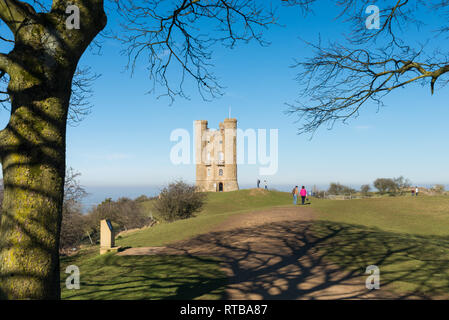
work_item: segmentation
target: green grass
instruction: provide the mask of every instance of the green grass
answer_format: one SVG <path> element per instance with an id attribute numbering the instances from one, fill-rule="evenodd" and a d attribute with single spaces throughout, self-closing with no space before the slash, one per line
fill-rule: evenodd
<path id="1" fill-rule="evenodd" d="M 83 251 L 72 257 L 61 257 L 61 286 L 63 299 L 216 299 L 223 298 L 226 282 L 226 277 L 220 269 L 218 260 L 213 258 L 178 256 L 118 256 L 111 254 L 98 256 L 99 246 Z M 150 228 L 131 233 L 116 240 L 116 244 L 123 247 L 160 246 L 176 241 L 186 239 L 208 231 L 231 215 L 276 206 L 286 205 L 290 203 L 290 198 L 289 194 L 273 191 L 267 192 L 263 191 L 259 192 L 247 190 L 217 194 L 213 193 L 208 194 L 208 201 L 204 208 L 196 217 L 171 223 L 162 223 Z M 65 280 L 68 275 L 64 273 L 67 265 L 75 265 L 79 267 L 81 278 L 81 290 L 68 290 L 65 286 Z M 151 211 L 151 201 L 143 203 L 147 210 Z"/>
<path id="2" fill-rule="evenodd" d="M 208 198 L 208 202 L 201 214 L 206 215 L 213 215 L 232 212 L 253 210 L 267 208 L 277 206 L 282 206 L 291 204 L 291 196 L 289 193 L 274 191 L 267 191 L 260 189 L 247 189 L 238 191 L 223 193 L 209 193 Z"/>
<path id="3" fill-rule="evenodd" d="M 130 300 L 149 299 L 153 300 L 168 299 L 221 299 L 226 283 L 226 277 L 219 268 L 218 260 L 212 258 L 179 256 L 118 256 L 111 253 L 99 256 L 97 250 L 91 250 L 73 257 L 61 259 L 61 294 L 63 299 L 90 300 L 109 300 L 113 299 Z M 68 290 L 65 285 L 65 280 L 68 275 L 64 273 L 65 267 L 74 264 L 80 268 L 80 290 Z"/>
<path id="4" fill-rule="evenodd" d="M 449 289 L 449 197 L 400 197 L 389 198 L 354 200 L 349 201 L 325 200 L 314 201 L 312 207 L 318 210 L 318 220 L 314 225 L 313 229 L 317 236 L 326 240 L 321 245 L 321 251 L 327 258 L 349 270 L 357 271 L 363 273 L 368 265 L 374 264 L 380 268 L 381 276 L 381 285 L 386 285 L 394 291 L 405 296 L 409 294 L 431 297 L 439 296 L 447 298 Z"/>
<path id="5" fill-rule="evenodd" d="M 387 231 L 403 233 L 408 233 L 416 235 L 434 235 L 445 236 L 449 235 L 449 197 L 440 196 L 430 197 L 423 196 L 421 197 L 392 197 L 356 200 L 345 201 L 339 200 L 321 200 L 312 202 L 312 207 L 320 211 L 319 218 L 323 220 L 356 224 L 372 227 L 377 227 L 383 230 Z"/>
<path id="6" fill-rule="evenodd" d="M 353 270 L 360 274 L 371 264 L 379 266 L 381 273 L 381 284 L 405 296 L 409 294 L 431 297 L 439 296 L 449 297 L 449 197 L 408 197 L 388 197 L 358 200 L 312 200 L 312 207 L 318 214 L 313 226 L 314 233 L 323 240 L 318 248 L 325 258 L 349 270 Z M 75 256 L 62 258 L 62 295 L 64 299 L 196 299 L 201 298 L 216 299 L 223 298 L 226 278 L 220 270 L 218 259 L 181 256 L 139 256 L 131 257 L 111 255 L 98 256 L 98 248 L 86 250 Z M 290 205 L 291 197 L 289 193 L 242 190 L 237 192 L 209 194 L 206 206 L 195 218 L 169 223 L 162 223 L 154 227 L 129 234 L 117 240 L 117 244 L 123 246 L 160 246 L 175 241 L 186 239 L 208 231 L 232 215 L 278 206 Z M 76 264 L 81 270 L 81 290 L 72 291 L 65 289 L 64 280 L 67 275 L 63 273 L 66 265 Z M 151 211 L 151 203 L 147 203 L 147 208 Z"/>
<path id="7" fill-rule="evenodd" d="M 151 228 L 141 230 L 124 236 L 116 241 L 117 245 L 125 247 L 130 246 L 134 247 L 157 246 L 161 246 L 173 242 L 185 239 L 207 232 L 221 223 L 231 215 L 277 206 L 290 205 L 291 197 L 288 193 L 273 191 L 256 190 L 255 189 L 223 193 L 209 193 L 207 202 L 203 210 L 194 217 L 189 219 L 181 220 L 170 223 L 161 223 Z M 147 210 L 151 210 L 151 203 L 145 203 Z"/>

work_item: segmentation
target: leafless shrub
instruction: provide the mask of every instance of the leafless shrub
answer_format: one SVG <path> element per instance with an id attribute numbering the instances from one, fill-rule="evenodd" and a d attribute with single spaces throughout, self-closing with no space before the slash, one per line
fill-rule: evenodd
<path id="1" fill-rule="evenodd" d="M 366 184 L 361 186 L 361 191 L 362 195 L 366 196 L 368 195 L 371 188 L 370 185 Z"/>
<path id="2" fill-rule="evenodd" d="M 110 198 L 106 199 L 100 204 L 92 209 L 89 213 L 86 218 L 88 222 L 87 222 L 91 236 L 94 240 L 98 240 L 99 236 L 99 227 L 101 219 L 110 219 L 116 232 L 125 231 L 131 229 L 145 227 L 151 223 L 151 218 L 147 216 L 139 202 L 125 197 L 114 201 Z"/>
<path id="3" fill-rule="evenodd" d="M 407 179 L 401 176 L 400 177 L 391 179 L 392 178 L 379 178 L 374 181 L 374 187 L 379 190 L 380 194 L 388 194 L 393 195 L 402 194 L 411 186 L 411 182 Z"/>
<path id="4" fill-rule="evenodd" d="M 445 191 L 445 186 L 441 184 L 438 184 L 434 185 L 431 189 L 431 191 L 437 194 L 443 194 Z"/>
<path id="5" fill-rule="evenodd" d="M 61 224 L 60 243 L 60 252 L 63 253 L 75 247 L 78 247 L 85 235 L 85 219 L 82 214 L 81 201 L 87 194 L 84 188 L 80 185 L 78 178 L 81 173 L 76 172 L 71 168 L 69 168 L 66 173 L 64 192 L 63 212 L 63 216 Z"/>
<path id="6" fill-rule="evenodd" d="M 347 186 L 343 185 L 342 185 L 339 183 L 331 183 L 329 189 L 328 188 L 328 193 L 332 195 L 343 195 L 348 194 L 355 193 L 355 190 Z"/>
<path id="7" fill-rule="evenodd" d="M 387 194 L 385 193 L 395 194 L 397 191 L 397 185 L 393 179 L 387 178 L 378 178 L 373 183 L 375 188 L 378 189 L 381 194 Z"/>
<path id="8" fill-rule="evenodd" d="M 190 185 L 181 181 L 176 181 L 176 182 L 169 184 L 168 187 L 164 188 L 160 194 L 159 198 L 154 202 L 154 208 L 164 220 L 171 222 L 176 220 L 190 218 L 197 212 L 201 210 L 205 202 L 206 194 L 198 192 L 195 186 Z"/>

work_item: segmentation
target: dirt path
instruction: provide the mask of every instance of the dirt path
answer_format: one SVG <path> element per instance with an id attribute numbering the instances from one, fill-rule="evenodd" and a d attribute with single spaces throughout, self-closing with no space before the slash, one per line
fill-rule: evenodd
<path id="1" fill-rule="evenodd" d="M 185 241 L 177 242 L 166 247 L 138 248 L 131 248 L 120 253 L 120 255 L 183 254 L 195 256 L 217 256 L 223 260 L 223 269 L 230 279 L 226 291 L 226 299 L 371 299 L 400 298 L 384 290 L 368 291 L 365 286 L 366 275 L 345 271 L 329 262 L 316 247 L 326 239 L 315 238 L 310 230 L 314 214 L 313 210 L 306 207 L 293 207 L 275 208 L 233 216 L 209 233 Z"/>

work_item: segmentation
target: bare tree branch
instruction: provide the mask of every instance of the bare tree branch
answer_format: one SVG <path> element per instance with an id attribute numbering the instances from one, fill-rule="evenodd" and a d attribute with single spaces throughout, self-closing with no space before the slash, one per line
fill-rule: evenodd
<path id="1" fill-rule="evenodd" d="M 343 7 L 339 17 L 347 17 L 346 21 L 353 23 L 353 32 L 344 42 L 337 44 L 333 43 L 328 45 L 305 43 L 315 50 L 312 58 L 296 62 L 293 67 L 300 69 L 297 78 L 301 88 L 299 98 L 293 103 L 289 103 L 286 113 L 297 116 L 301 125 L 297 133 L 312 133 L 324 124 L 332 128 L 336 121 L 345 122 L 349 119 L 358 115 L 361 107 L 367 104 L 373 104 L 379 108 L 383 105 L 383 98 L 396 89 L 405 87 L 414 83 L 429 84 L 431 94 L 434 93 L 437 80 L 444 86 L 448 81 L 442 78 L 449 72 L 449 53 L 426 52 L 425 45 L 405 41 L 402 37 L 401 26 L 408 26 L 411 22 L 415 28 L 417 8 L 433 8 L 437 5 L 440 9 L 449 7 L 449 1 L 420 1 L 396 0 L 384 5 L 381 11 L 381 24 L 379 29 L 369 30 L 365 27 L 365 19 L 364 10 L 371 1 L 339 0 L 336 2 Z"/>
<path id="2" fill-rule="evenodd" d="M 187 97 L 183 88 L 188 75 L 196 82 L 200 94 L 206 99 L 220 95 L 222 88 L 211 70 L 213 66 L 211 62 L 213 48 L 217 43 L 233 49 L 237 42 L 247 42 L 254 40 L 263 46 L 268 44 L 262 37 L 263 30 L 268 26 L 276 23 L 276 18 L 272 9 L 253 0 L 192 0 L 174 1 L 169 3 L 158 0 L 147 1 L 115 0 L 118 10 L 124 21 L 122 25 L 124 33 L 114 35 L 127 47 L 123 52 L 128 58 L 128 67 L 133 71 L 137 61 L 141 56 L 146 55 L 148 60 L 148 69 L 150 78 L 153 82 L 152 92 L 157 84 L 161 85 L 166 89 L 164 94 L 172 99 L 177 95 Z M 173 74 L 177 75 L 177 85 L 173 86 Z"/>
<path id="3" fill-rule="evenodd" d="M 69 125 L 74 126 L 78 125 L 86 116 L 90 114 L 92 107 L 90 100 L 92 98 L 93 94 L 92 86 L 95 80 L 97 80 L 101 75 L 93 73 L 91 67 L 78 67 L 75 72 L 74 77 L 72 83 L 72 90 L 68 117 L 68 121 Z"/>

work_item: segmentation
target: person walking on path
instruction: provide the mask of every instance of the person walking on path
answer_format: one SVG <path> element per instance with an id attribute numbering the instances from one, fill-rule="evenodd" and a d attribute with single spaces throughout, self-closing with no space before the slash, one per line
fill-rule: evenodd
<path id="1" fill-rule="evenodd" d="M 293 196 L 293 204 L 296 205 L 297 203 L 297 198 L 299 193 L 298 186 L 295 186 L 295 187 L 292 192 Z"/>
<path id="2" fill-rule="evenodd" d="M 419 190 L 417 186 L 416 185 L 415 192 L 415 196 L 419 196 L 418 195 Z"/>
<path id="3" fill-rule="evenodd" d="M 265 190 L 268 190 L 267 184 L 267 180 L 264 180 L 265 188 Z"/>
<path id="4" fill-rule="evenodd" d="M 260 179 L 257 179 L 257 188 L 260 188 Z"/>
<path id="5" fill-rule="evenodd" d="M 305 201 L 307 194 L 307 192 L 304 186 L 302 186 L 300 193 L 302 205 L 306 204 L 305 203 Z"/>

